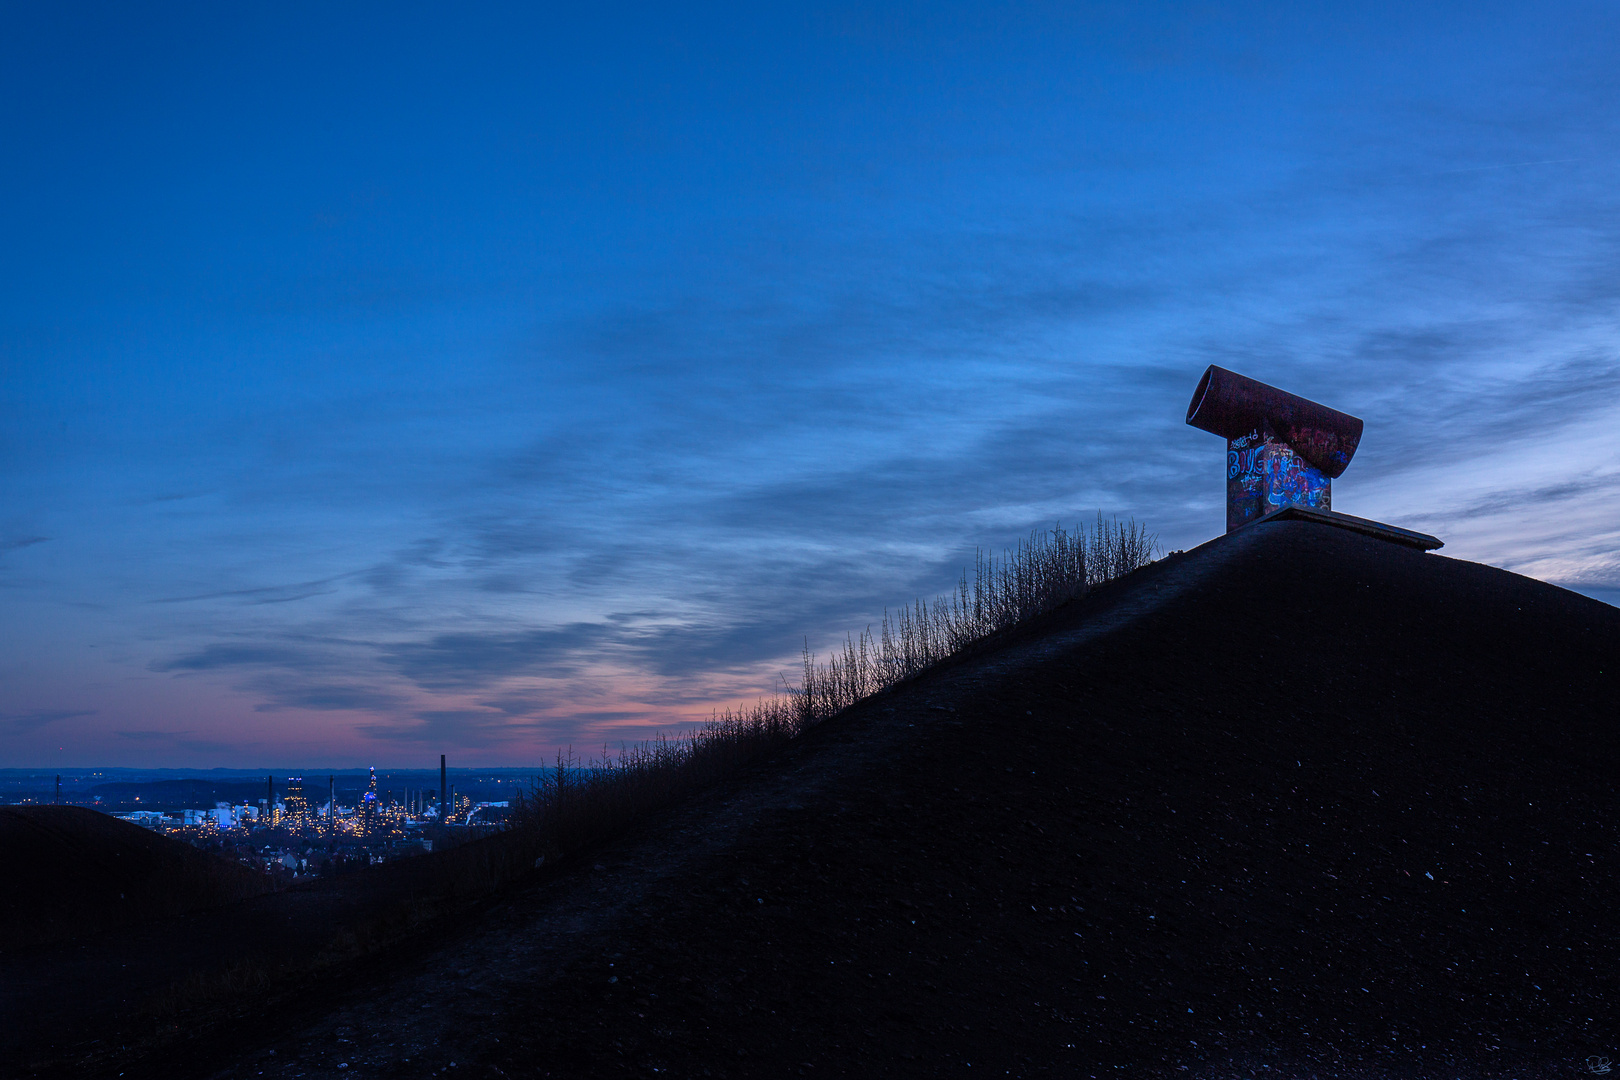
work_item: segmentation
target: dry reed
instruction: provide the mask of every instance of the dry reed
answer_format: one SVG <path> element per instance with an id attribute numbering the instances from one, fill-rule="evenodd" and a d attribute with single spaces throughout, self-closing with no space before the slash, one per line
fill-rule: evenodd
<path id="1" fill-rule="evenodd" d="M 805 646 L 801 683 L 748 706 L 720 711 L 699 729 L 677 736 L 663 735 L 588 763 L 560 753 L 549 773 L 536 779 L 515 813 L 511 840 L 523 836 L 525 853 L 544 858 L 576 850 L 617 831 L 632 820 L 772 752 L 811 727 L 863 699 L 896 686 L 987 637 L 1026 622 L 1150 562 L 1157 539 L 1136 523 L 1105 522 L 1100 514 L 1093 528 L 1068 532 L 1059 525 L 1045 533 L 1035 532 L 998 558 L 977 551 L 971 574 L 964 570 L 954 591 L 929 603 L 920 599 L 891 616 L 886 610 L 876 636 L 870 627 L 851 637 L 822 664 Z"/>

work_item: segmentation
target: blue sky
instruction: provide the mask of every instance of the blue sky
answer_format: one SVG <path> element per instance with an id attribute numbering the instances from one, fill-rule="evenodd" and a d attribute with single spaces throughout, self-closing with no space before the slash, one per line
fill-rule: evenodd
<path id="1" fill-rule="evenodd" d="M 1447 552 L 1620 599 L 1620 9 L 1604 4 L 1220 4 L 499 8 L 280 5 L 245 8 L 9 5 L 0 37 L 0 724 L 0 766 L 418 764 L 446 751 L 468 764 L 519 764 L 681 723 L 778 687 L 805 638 L 822 647 L 896 604 L 946 587 L 977 546 L 999 548 L 1051 522 L 1134 515 L 1176 549 L 1222 529 L 1222 446 L 1182 420 L 1202 368 L 1216 362 L 1364 417 L 1362 451 L 1335 487 L 1335 508 L 1440 534 Z"/>

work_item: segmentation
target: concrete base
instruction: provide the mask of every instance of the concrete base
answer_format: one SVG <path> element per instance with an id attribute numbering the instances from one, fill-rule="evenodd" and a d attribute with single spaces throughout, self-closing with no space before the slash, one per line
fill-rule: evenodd
<path id="1" fill-rule="evenodd" d="M 1434 536 L 1404 529 L 1383 523 L 1331 511 L 1320 510 L 1299 506 L 1289 506 L 1265 515 L 1255 521 L 1254 525 L 1283 520 L 1301 520 L 1330 525 L 1406 546 L 1433 551 L 1443 546 L 1443 542 Z"/>

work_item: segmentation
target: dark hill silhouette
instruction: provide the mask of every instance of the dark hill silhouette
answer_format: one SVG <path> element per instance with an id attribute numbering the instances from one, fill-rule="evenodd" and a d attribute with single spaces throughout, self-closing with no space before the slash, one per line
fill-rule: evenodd
<path id="1" fill-rule="evenodd" d="M 819 726 L 782 754 L 581 859 L 534 874 L 449 934 L 403 948 L 351 977 L 222 1015 L 198 1009 L 158 1051 L 95 1057 L 96 1067 L 135 1076 L 303 1077 L 436 1074 L 483 1076 L 1191 1076 L 1480 1077 L 1577 1074 L 1589 1054 L 1620 1058 L 1614 1008 L 1620 937 L 1610 911 L 1620 880 L 1615 844 L 1620 611 L 1540 582 L 1313 523 L 1281 521 L 1252 526 L 1160 562 Z"/>
<path id="2" fill-rule="evenodd" d="M 149 807 L 188 807 L 211 806 L 220 801 L 238 804 L 245 802 L 254 803 L 263 799 L 266 793 L 265 782 L 262 778 L 223 780 L 196 778 L 182 778 L 151 781 L 116 781 L 99 784 L 89 789 L 89 794 L 100 798 L 110 804 L 128 804 L 138 797 Z M 319 790 L 324 795 L 324 785 Z"/>
<path id="3" fill-rule="evenodd" d="M 0 894 L 0 950 L 8 951 L 89 934 L 244 899 L 268 891 L 264 875 L 181 842 L 96 811 L 74 806 L 0 806 L 0 862 L 9 884 Z"/>

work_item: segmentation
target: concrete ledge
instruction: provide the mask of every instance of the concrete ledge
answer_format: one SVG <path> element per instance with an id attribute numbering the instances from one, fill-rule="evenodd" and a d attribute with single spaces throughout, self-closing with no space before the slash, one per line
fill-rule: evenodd
<path id="1" fill-rule="evenodd" d="M 1336 512 L 1293 506 L 1274 511 L 1256 520 L 1252 525 L 1258 525 L 1273 521 L 1292 520 L 1308 521 L 1345 529 L 1405 546 L 1426 550 L 1434 550 L 1443 546 L 1443 542 L 1434 536 L 1404 529 L 1383 523 Z"/>

